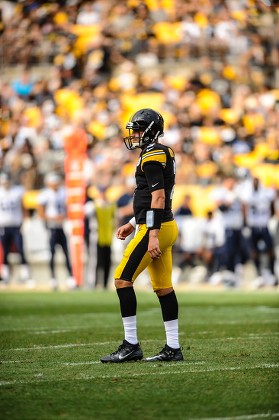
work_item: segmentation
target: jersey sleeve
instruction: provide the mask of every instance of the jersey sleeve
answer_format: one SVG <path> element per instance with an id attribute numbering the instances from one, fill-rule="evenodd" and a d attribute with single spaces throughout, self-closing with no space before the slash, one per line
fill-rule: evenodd
<path id="1" fill-rule="evenodd" d="M 149 149 L 148 147 L 146 150 L 147 151 L 143 153 L 141 161 L 141 168 L 144 172 L 144 165 L 148 163 L 157 164 L 164 168 L 166 167 L 167 158 L 166 154 L 164 150 L 153 147 L 154 148 Z"/>
<path id="2" fill-rule="evenodd" d="M 166 166 L 167 161 L 167 157 L 165 151 L 154 146 L 151 148 L 147 148 L 145 153 L 143 153 L 141 162 L 141 166 L 146 178 L 150 192 L 160 189 L 164 188 L 164 174 L 163 172 Z"/>
<path id="3" fill-rule="evenodd" d="M 156 163 L 150 162 L 144 166 L 144 171 L 146 179 L 150 192 L 160 189 L 164 189 L 164 176 L 162 167 Z"/>

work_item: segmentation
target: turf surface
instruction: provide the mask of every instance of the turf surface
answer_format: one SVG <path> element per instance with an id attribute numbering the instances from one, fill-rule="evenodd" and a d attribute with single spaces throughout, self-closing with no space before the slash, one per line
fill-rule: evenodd
<path id="1" fill-rule="evenodd" d="M 279 294 L 260 291 L 242 293 L 233 291 L 203 293 L 199 292 L 177 293 L 180 304 L 180 337 L 186 361 L 178 363 L 147 363 L 101 364 L 99 360 L 101 356 L 115 350 L 123 339 L 123 332 L 117 296 L 114 292 L 89 291 L 51 293 L 27 292 L 16 293 L 2 292 L 0 298 L 1 363 L 0 368 L 0 419 L 6 419 L 137 419 L 208 419 L 231 418 L 240 419 L 279 418 L 279 374 L 278 346 L 279 338 Z M 152 355 L 159 351 L 166 342 L 157 297 L 151 292 L 138 291 L 138 333 L 145 356 Z"/>

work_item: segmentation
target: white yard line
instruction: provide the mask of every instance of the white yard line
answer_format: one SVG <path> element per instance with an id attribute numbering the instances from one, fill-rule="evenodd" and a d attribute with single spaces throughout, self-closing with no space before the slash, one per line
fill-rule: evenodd
<path id="1" fill-rule="evenodd" d="M 101 343 L 95 342 L 97 343 L 72 343 L 56 345 L 45 346 L 43 345 L 37 345 L 33 347 L 21 348 L 5 349 L 5 351 L 20 351 L 39 350 L 43 350 L 56 349 L 65 348 L 84 347 L 92 346 L 107 345 L 113 345 L 117 342 L 105 342 Z"/>
<path id="2" fill-rule="evenodd" d="M 71 343 L 56 345 L 35 345 L 32 347 L 25 347 L 6 349 L 2 349 L 2 351 L 7 351 L 5 352 L 14 351 L 21 351 L 40 350 L 44 350 L 66 348 L 80 347 L 99 346 L 108 346 L 112 347 L 116 345 L 119 345 L 119 341 L 108 341 L 110 342 L 106 342 L 84 343 Z M 142 344 L 147 343 L 159 343 L 162 341 L 158 339 L 159 340 L 147 340 L 141 341 Z"/>
<path id="3" fill-rule="evenodd" d="M 111 341 L 107 342 L 83 343 L 71 343 L 55 345 L 35 345 L 32 347 L 24 347 L 8 349 L 2 349 L 2 351 L 20 351 L 41 350 L 58 349 L 79 347 L 100 346 L 108 346 L 112 347 L 116 344 L 119 344 L 119 341 Z M 188 340 L 196 340 L 217 341 L 223 341 L 229 340 L 227 341 L 238 340 L 256 340 L 269 338 L 274 338 L 274 334 L 275 335 L 279 334 L 275 332 L 275 333 L 251 334 L 246 335 L 248 336 L 234 337 L 207 338 L 201 338 L 189 336 Z M 144 340 L 140 342 L 144 345 L 146 343 L 159 343 L 161 340 Z"/>
<path id="4" fill-rule="evenodd" d="M 191 419 L 194 420 L 250 420 L 260 418 L 279 418 L 279 413 L 258 413 L 260 414 L 256 414 L 237 416 L 229 417 L 207 418 Z"/>
<path id="5" fill-rule="evenodd" d="M 6 327 L 3 325 L 1 325 L 0 330 L 0 332 L 22 331 L 39 332 L 45 331 L 46 333 L 50 332 L 54 331 L 52 332 L 58 331 L 54 329 L 47 330 L 49 329 L 46 327 L 40 327 L 36 328 L 32 327 L 26 327 L 10 328 Z M 216 321 L 211 321 L 211 325 L 246 325 L 248 321 L 237 321 L 233 320 L 223 321 L 218 320 Z M 278 320 L 276 319 L 272 319 L 266 320 L 268 319 L 264 320 L 260 320 L 254 321 L 258 324 L 271 324 L 275 323 L 278 324 Z M 67 331 L 75 330 L 88 329 L 91 327 L 86 326 L 82 325 L 84 326 L 75 326 L 63 328 L 64 331 L 69 330 Z M 206 321 L 192 321 L 191 320 L 190 325 L 204 325 Z"/>
<path id="6" fill-rule="evenodd" d="M 3 364 L 7 364 L 22 363 L 26 363 L 26 361 L 22 360 L 24 361 L 16 360 L 4 360 L 6 361 L 1 361 L 0 363 Z"/>
<path id="7" fill-rule="evenodd" d="M 96 364 L 100 364 L 100 362 L 98 361 L 95 361 L 91 362 L 69 362 L 61 363 L 65 366 L 74 366 L 85 365 Z M 192 365 L 203 365 L 207 363 L 205 361 L 201 361 L 199 362 L 187 362 L 187 364 Z M 168 365 L 169 367 L 169 364 Z"/>
<path id="8" fill-rule="evenodd" d="M 279 369 L 279 364 L 266 364 L 251 366 L 240 367 L 238 366 L 233 367 L 207 368 L 197 369 L 189 368 L 191 369 L 172 370 L 168 369 L 164 371 L 162 366 L 160 369 L 160 371 L 150 372 L 149 368 L 156 367 L 159 365 L 147 363 L 146 365 L 147 369 L 145 372 L 134 373 L 132 374 L 129 373 L 129 377 L 154 376 L 170 375 L 193 374 L 229 371 L 253 370 L 256 369 Z M 45 382 L 75 381 L 118 378 L 123 378 L 123 373 L 107 375 L 81 375 L 77 378 L 76 376 L 71 379 L 64 379 L 57 377 L 52 379 L 44 378 L 42 373 L 37 375 L 38 379 L 23 380 L 5 381 L 0 381 L 0 386 L 26 384 Z M 177 367 L 173 363 L 169 363 L 164 366 L 167 367 Z M 180 366 L 184 366 L 188 363 L 180 362 Z M 101 364 L 101 362 L 94 361 L 94 364 Z"/>
<path id="9" fill-rule="evenodd" d="M 213 325 L 247 325 L 247 321 L 239 321 L 229 320 L 227 321 L 211 321 L 210 324 Z M 275 323 L 278 324 L 278 320 L 276 319 L 272 319 L 266 320 L 268 319 L 262 320 L 255 319 L 251 321 L 253 321 L 258 324 L 267 324 L 271 323 L 271 324 Z M 194 321 L 189 324 L 191 325 L 203 325 L 207 322 L 205 321 Z"/>
<path id="10" fill-rule="evenodd" d="M 54 334 L 65 333 L 75 330 L 73 329 L 63 329 L 59 330 L 48 330 L 50 331 L 45 330 L 41 331 L 37 331 L 29 332 L 29 334 L 40 335 L 45 335 Z"/>
<path id="11" fill-rule="evenodd" d="M 208 373 L 213 372 L 232 371 L 249 370 L 260 369 L 274 369 L 279 368 L 279 364 L 263 364 L 265 365 L 260 365 L 245 367 L 241 367 L 237 366 L 237 367 L 212 368 L 198 369 L 194 369 L 174 371 L 169 370 L 165 372 L 161 370 L 158 372 L 144 372 L 136 373 L 129 375 L 133 377 L 144 376 L 148 375 L 149 376 L 165 375 L 176 374 L 199 373 Z M 124 375 L 104 375 L 100 378 L 105 379 L 117 377 L 121 378 Z M 80 379 L 96 379 L 97 377 L 84 376 L 84 377 Z M 150 364 L 151 367 L 156 367 L 156 364 Z M 173 366 L 173 363 L 170 362 L 169 365 Z"/>
<path id="12" fill-rule="evenodd" d="M 5 332 L 22 331 L 36 334 L 37 333 L 54 333 L 57 331 L 68 331 L 77 330 L 88 329 L 88 327 L 83 325 L 84 326 L 69 326 L 62 329 L 51 329 L 46 326 L 39 327 L 37 328 L 33 327 L 11 328 L 1 328 L 0 326 L 0 330 L 1 332 Z"/>
<path id="13" fill-rule="evenodd" d="M 256 309 L 262 312 L 273 312 L 277 313 L 279 312 L 279 308 L 277 307 L 262 306 L 258 306 L 257 308 L 256 306 Z"/>

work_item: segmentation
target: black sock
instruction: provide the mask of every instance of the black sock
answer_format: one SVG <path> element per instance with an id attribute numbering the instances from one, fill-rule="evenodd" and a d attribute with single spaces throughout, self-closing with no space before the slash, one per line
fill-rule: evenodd
<path id="1" fill-rule="evenodd" d="M 172 292 L 164 296 L 159 296 L 159 301 L 161 306 L 162 314 L 164 322 L 173 320 L 178 319 L 178 303 L 175 292 L 173 290 Z"/>
<path id="2" fill-rule="evenodd" d="M 119 298 L 120 304 L 121 313 L 123 318 L 125 317 L 134 316 L 136 315 L 137 303 L 135 292 L 133 287 L 124 287 L 126 288 L 121 288 L 117 289 L 117 293 Z"/>

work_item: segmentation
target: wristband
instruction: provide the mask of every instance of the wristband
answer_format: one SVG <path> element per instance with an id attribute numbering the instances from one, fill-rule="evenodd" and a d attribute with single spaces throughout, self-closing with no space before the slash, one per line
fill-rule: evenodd
<path id="1" fill-rule="evenodd" d="M 136 221 L 134 216 L 133 218 L 129 220 L 129 223 L 132 225 L 135 230 L 136 226 Z"/>
<path id="2" fill-rule="evenodd" d="M 160 229 L 162 221 L 164 210 L 164 209 L 153 208 L 153 209 L 148 210 L 146 213 L 146 226 L 149 230 L 156 229 Z"/>

